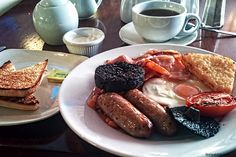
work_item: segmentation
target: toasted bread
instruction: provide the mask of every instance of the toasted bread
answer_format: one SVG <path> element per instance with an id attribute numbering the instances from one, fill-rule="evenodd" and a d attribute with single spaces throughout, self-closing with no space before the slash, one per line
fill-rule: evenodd
<path id="1" fill-rule="evenodd" d="M 16 70 L 15 67 L 10 60 L 6 62 L 0 67 L 0 74 L 5 73 L 12 72 Z"/>
<path id="2" fill-rule="evenodd" d="M 39 103 L 35 96 L 31 94 L 32 95 L 29 95 L 25 97 L 0 97 L 0 106 L 8 108 L 21 110 L 30 111 L 37 110 L 39 107 L 38 103 Z"/>
<path id="3" fill-rule="evenodd" d="M 236 66 L 235 68 L 235 63 L 232 59 L 220 55 L 210 54 L 209 54 L 187 53 L 189 54 L 187 54 L 183 55 L 182 59 L 184 64 L 193 75 L 194 75 L 206 85 L 214 91 L 223 92 L 231 94 L 232 93 L 235 76 L 235 72 Z"/>
<path id="4" fill-rule="evenodd" d="M 46 61 L 41 62 L 30 67 L 27 67 L 23 69 L 19 70 L 15 70 L 9 61 L 3 64 L 4 65 L 0 67 L 0 96 L 17 97 L 24 97 L 31 94 L 35 92 L 37 87 L 39 86 L 43 78 L 43 74 L 44 74 L 47 68 L 48 62 L 48 60 L 44 60 Z"/>

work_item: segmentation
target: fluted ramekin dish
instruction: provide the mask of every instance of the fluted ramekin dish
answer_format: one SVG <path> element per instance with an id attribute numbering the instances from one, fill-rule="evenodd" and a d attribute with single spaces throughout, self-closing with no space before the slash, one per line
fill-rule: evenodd
<path id="1" fill-rule="evenodd" d="M 81 27 L 72 30 L 66 33 L 65 34 L 63 37 L 63 41 L 66 45 L 66 46 L 70 53 L 76 54 L 78 55 L 82 55 L 90 57 L 95 55 L 98 53 L 99 49 L 100 48 L 105 37 L 104 32 L 99 29 L 91 27 Z"/>

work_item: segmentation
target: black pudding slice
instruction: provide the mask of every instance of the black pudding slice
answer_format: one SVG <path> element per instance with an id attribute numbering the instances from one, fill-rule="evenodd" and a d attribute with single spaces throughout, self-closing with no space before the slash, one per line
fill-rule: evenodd
<path id="1" fill-rule="evenodd" d="M 96 68 L 95 73 L 95 83 L 97 87 L 103 89 L 107 92 L 121 92 L 140 87 L 143 84 L 145 71 L 144 70 L 141 66 L 135 64 L 131 64 L 124 62 L 117 62 L 119 63 L 101 65 Z"/>
<path id="2" fill-rule="evenodd" d="M 208 138 L 214 136 L 219 130 L 220 126 L 219 122 L 218 122 L 212 118 L 208 117 L 205 117 L 201 116 L 199 121 L 195 121 L 191 119 L 185 114 L 188 109 L 187 107 L 183 106 L 181 107 L 175 107 L 170 109 L 175 119 L 176 120 L 181 124 L 187 128 L 192 132 L 203 137 Z"/>

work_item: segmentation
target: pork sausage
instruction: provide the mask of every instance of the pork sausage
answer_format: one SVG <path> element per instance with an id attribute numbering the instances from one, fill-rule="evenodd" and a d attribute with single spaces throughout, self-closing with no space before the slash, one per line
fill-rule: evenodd
<path id="1" fill-rule="evenodd" d="M 100 95 L 97 100 L 97 104 L 116 124 L 126 132 L 131 135 L 137 137 L 149 137 L 151 133 L 152 127 L 153 126 L 151 121 L 143 114 L 139 111 L 129 102 L 124 98 L 118 94 L 113 92 L 109 92 Z"/>
<path id="2" fill-rule="evenodd" d="M 163 106 L 150 99 L 146 96 L 139 90 L 137 89 L 132 89 L 134 90 L 130 90 L 125 94 L 125 98 L 129 101 L 139 110 L 149 118 L 153 123 L 155 127 L 162 135 L 169 136 L 173 135 L 177 130 L 177 128 L 176 124 L 174 120 L 168 113 Z"/>

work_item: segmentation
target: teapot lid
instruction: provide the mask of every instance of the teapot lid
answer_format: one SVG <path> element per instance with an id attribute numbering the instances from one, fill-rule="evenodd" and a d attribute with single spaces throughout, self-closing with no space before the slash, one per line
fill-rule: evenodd
<path id="1" fill-rule="evenodd" d="M 42 6 L 45 7 L 54 7 L 66 4 L 68 1 L 69 0 L 42 0 L 38 3 Z"/>

